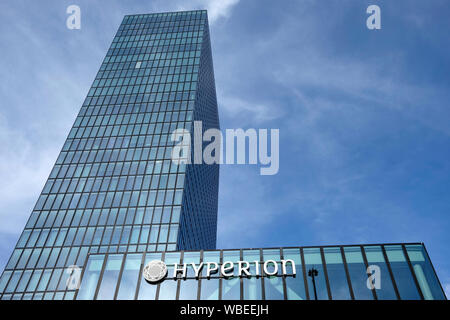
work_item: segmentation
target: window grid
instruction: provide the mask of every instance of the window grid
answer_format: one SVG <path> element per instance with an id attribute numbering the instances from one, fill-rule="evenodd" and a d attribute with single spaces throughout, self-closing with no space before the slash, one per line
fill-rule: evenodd
<path id="1" fill-rule="evenodd" d="M 318 249 L 322 252 L 327 248 L 336 248 L 341 260 L 340 264 L 348 270 L 347 265 L 353 261 L 347 262 L 343 248 L 352 248 L 360 250 L 364 258 L 366 254 L 366 249 L 376 248 L 380 247 L 380 253 L 385 250 L 385 246 L 391 246 L 391 244 L 379 245 L 381 244 L 374 244 L 372 245 L 329 246 L 313 247 L 301 247 L 258 249 L 243 249 L 231 250 L 185 251 L 169 253 L 161 252 L 161 260 L 164 262 L 169 254 L 178 254 L 179 256 L 177 263 L 184 263 L 186 254 L 198 256 L 198 263 L 212 261 L 210 258 L 205 257 L 205 252 L 212 253 L 217 253 L 219 260 L 219 268 L 226 261 L 234 261 L 235 263 L 239 260 L 245 260 L 244 252 L 251 252 L 259 256 L 260 271 L 264 261 L 268 259 L 264 257 L 264 252 L 270 250 L 275 252 L 280 257 L 275 260 L 278 262 L 285 257 L 285 252 L 297 252 L 299 265 L 296 261 L 297 276 L 287 275 L 281 275 L 279 269 L 278 276 L 281 280 L 282 293 L 282 299 L 288 300 L 287 292 L 291 285 L 286 282 L 290 278 L 298 278 L 298 284 L 305 285 L 303 299 L 314 299 L 314 295 L 310 295 L 313 290 L 302 278 L 309 273 L 305 266 L 303 249 Z M 201 295 L 202 283 L 211 279 L 218 279 L 217 287 L 219 300 L 224 299 L 223 292 L 225 284 L 231 279 L 217 273 L 207 278 L 205 269 L 203 269 L 200 274 L 199 278 L 195 278 L 193 274 L 189 274 L 183 279 L 179 273 L 177 278 L 176 290 L 173 294 L 173 299 L 179 299 L 183 285 L 189 282 L 186 281 L 192 280 L 193 285 L 190 289 L 195 289 L 194 295 L 200 300 Z M 155 287 L 155 294 L 154 299 L 158 299 L 161 287 L 164 283 L 172 281 L 171 269 L 173 261 L 167 264 L 169 269 L 169 273 L 166 279 L 158 284 L 151 284 L 147 283 L 143 280 L 141 275 L 143 268 L 150 260 L 146 258 L 146 254 L 142 252 L 142 257 L 138 274 L 134 299 L 139 299 L 139 287 L 143 285 Z M 251 277 L 245 276 L 239 276 L 239 283 L 238 281 L 239 292 L 234 297 L 234 299 L 244 299 L 244 281 L 254 276 L 260 284 L 260 293 L 263 300 L 267 299 L 266 294 L 266 290 L 274 290 L 267 287 L 269 276 L 263 275 L 256 277 L 253 274 Z M 426 254 L 426 250 L 423 244 L 399 244 L 399 247 L 406 252 L 407 248 L 420 247 Z M 330 282 L 336 281 L 326 276 L 326 286 L 328 293 L 328 299 L 333 299 L 330 289 Z M 349 292 L 352 292 L 352 284 L 347 275 L 343 274 L 342 278 L 348 287 Z M 395 289 L 398 285 L 395 278 L 390 272 L 386 277 L 384 281 L 392 281 Z M 122 266 L 120 271 L 122 274 L 127 256 L 134 253 L 123 254 Z M 320 255 L 320 265 L 326 266 L 327 263 L 324 255 Z M 237 260 L 225 257 L 226 253 L 228 257 L 232 252 L 236 253 Z M 419 283 L 415 282 L 417 292 L 423 297 Z M 108 255 L 107 253 L 103 261 L 102 274 L 104 271 Z M 411 265 L 411 262 L 406 254 L 405 266 Z M 363 271 L 364 286 L 369 275 Z M 102 279 L 100 278 L 96 287 L 96 292 L 101 285 Z M 446 299 L 441 290 L 442 296 L 433 297 L 436 299 Z M 385 258 L 386 265 L 390 268 L 390 260 Z M 120 284 L 120 278 L 116 287 L 116 294 Z M 367 256 L 362 263 L 367 265 Z M 416 277 L 411 267 L 411 276 Z M 377 294 L 373 295 L 375 301 L 377 298 Z M 434 277 L 438 283 L 438 279 L 434 273 Z M 428 261 L 429 266 L 432 267 L 432 263 Z M 356 298 L 352 295 L 352 301 Z M 310 293 L 307 297 L 308 288 Z M 399 300 L 399 295 L 395 297 Z M 237 277 L 235 268 L 234 273 Z M 366 290 L 373 291 L 368 288 Z"/>
<path id="2" fill-rule="evenodd" d="M 174 142 L 170 142 L 170 133 L 177 128 L 191 129 L 197 104 L 196 99 L 203 42 L 209 40 L 204 33 L 207 23 L 206 10 L 167 15 L 156 14 L 125 17 L 97 74 L 59 156 L 4 272 L 0 294 L 6 289 L 5 296 L 47 299 L 73 297 L 74 291 L 61 291 L 66 280 L 65 268 L 74 263 L 82 266 L 88 254 L 121 252 L 172 251 L 183 246 L 185 234 L 180 232 L 187 175 L 185 165 L 174 165 L 169 158 Z M 16 279 L 19 293 L 9 289 Z M 35 284 L 35 290 L 30 290 L 27 285 L 32 279 Z M 136 23 L 141 19 L 148 20 L 148 24 Z M 217 109 L 216 101 L 213 108 Z"/>

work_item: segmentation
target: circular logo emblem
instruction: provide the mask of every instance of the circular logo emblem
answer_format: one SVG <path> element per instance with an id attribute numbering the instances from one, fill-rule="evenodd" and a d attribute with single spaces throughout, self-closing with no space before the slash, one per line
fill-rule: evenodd
<path id="1" fill-rule="evenodd" d="M 161 261 L 157 260 L 152 260 L 154 261 L 150 261 L 144 268 L 143 271 L 143 275 L 144 277 L 148 282 L 155 283 L 161 280 L 166 277 L 168 271 L 165 263 Z"/>

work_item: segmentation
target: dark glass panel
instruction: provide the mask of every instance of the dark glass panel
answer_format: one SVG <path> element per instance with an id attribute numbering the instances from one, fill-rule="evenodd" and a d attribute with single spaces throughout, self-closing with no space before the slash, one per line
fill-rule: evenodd
<path id="1" fill-rule="evenodd" d="M 94 255 L 96 256 L 91 256 L 88 260 L 87 264 L 80 287 L 77 297 L 77 300 L 92 300 L 94 297 L 98 282 L 105 258 L 105 255 Z"/>
<path id="2" fill-rule="evenodd" d="M 333 247 L 331 248 L 324 248 L 324 255 L 327 268 L 327 272 L 331 291 L 332 299 L 337 300 L 347 300 L 351 299 L 350 292 L 347 279 L 342 257 L 341 252 L 339 247 Z"/>
<path id="3" fill-rule="evenodd" d="M 310 297 L 310 299 L 315 300 L 315 292 L 317 296 L 317 300 L 327 300 L 328 296 L 325 278 L 323 265 L 319 248 L 305 248 L 304 251 L 305 266 Z"/>
<path id="4" fill-rule="evenodd" d="M 394 277 L 401 299 L 406 300 L 417 300 L 421 299 L 419 292 L 415 283 L 408 264 L 400 245 L 392 245 L 388 246 L 385 246 L 385 248 L 390 265 L 394 275 Z"/>
<path id="5" fill-rule="evenodd" d="M 179 300 L 197 300 L 197 296 L 199 283 L 198 280 L 194 279 L 189 279 L 185 280 L 179 280 L 180 286 Z"/>
<path id="6" fill-rule="evenodd" d="M 360 247 L 345 247 L 344 252 L 348 268 L 355 299 L 360 300 L 370 300 L 374 299 L 372 291 L 367 283 L 368 280 L 367 269 L 363 259 L 362 253 Z"/>
<path id="7" fill-rule="evenodd" d="M 236 277 L 231 277 L 229 278 L 223 278 L 222 281 L 222 300 L 240 300 L 240 279 Z"/>
<path id="8" fill-rule="evenodd" d="M 142 254 L 127 254 L 122 275 L 119 287 L 117 298 L 119 300 L 132 300 L 134 299 L 140 271 L 141 266 Z"/>
<path id="9" fill-rule="evenodd" d="M 372 282 L 376 291 L 377 297 L 380 300 L 396 300 L 397 298 L 395 292 L 389 272 L 382 251 L 381 246 L 365 246 L 364 248 L 369 266 L 374 266 L 379 268 L 379 275 L 373 274 L 373 278 L 379 276 L 379 288 L 377 287 L 376 280 Z"/>
<path id="10" fill-rule="evenodd" d="M 285 279 L 287 292 L 286 292 L 288 300 L 305 300 L 306 298 L 305 286 L 304 281 L 300 253 L 300 249 L 283 249 L 284 260 L 293 260 L 295 264 L 295 273 L 297 274 L 291 276 L 293 272 L 291 265 L 287 264 L 286 270 L 288 275 Z"/>
<path id="11" fill-rule="evenodd" d="M 419 285 L 425 300 L 445 300 L 446 298 L 439 283 L 427 254 L 423 246 L 421 245 L 406 245 L 406 249 L 410 260 Z"/>
<path id="12" fill-rule="evenodd" d="M 201 282 L 201 295 L 200 300 L 218 300 L 219 298 L 219 279 L 215 278 L 210 278 L 212 279 L 202 279 Z"/>

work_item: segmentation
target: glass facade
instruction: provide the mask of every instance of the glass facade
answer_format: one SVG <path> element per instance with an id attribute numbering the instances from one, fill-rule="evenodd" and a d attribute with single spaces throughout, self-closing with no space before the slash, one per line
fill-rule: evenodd
<path id="1" fill-rule="evenodd" d="M 219 128 L 219 121 L 207 13 L 203 10 L 193 11 L 125 16 L 117 32 L 49 177 L 0 279 L 0 300 L 90 300 L 291 300 L 418 299 L 441 300 L 446 298 L 423 244 L 400 244 L 216 250 L 219 165 L 175 163 L 171 158 L 174 145 L 170 135 L 177 129 L 186 129 L 193 135 L 196 121 L 201 121 L 203 132 L 211 128 Z M 151 284 L 143 274 L 144 266 L 154 260 L 167 267 L 167 277 Z"/>
<path id="2" fill-rule="evenodd" d="M 216 241 L 219 165 L 195 165 L 177 164 L 171 161 L 171 152 L 176 141 L 171 141 L 171 133 L 178 129 L 193 130 L 195 120 L 203 120 L 203 129 L 219 128 L 219 124 L 207 14 L 205 10 L 195 11 L 125 16 L 116 34 L 63 147 L 1 278 L 0 294 L 5 299 L 72 299 L 76 291 L 61 292 L 72 274 L 67 268 L 73 265 L 83 267 L 88 253 L 108 258 L 106 271 L 101 276 L 112 279 L 125 267 L 123 287 L 118 293 L 118 297 L 129 298 L 128 286 L 138 266 L 131 260 L 122 265 L 121 253 L 132 252 L 215 249 Z M 86 275 L 93 286 L 99 275 L 100 262 L 93 259 L 87 264 Z M 112 299 L 110 287 L 105 285 L 99 289 L 98 297 Z"/>
<path id="3" fill-rule="evenodd" d="M 398 245 L 367 245 L 291 248 L 226 250 L 186 252 L 107 254 L 94 254 L 89 256 L 79 291 L 75 297 L 79 300 L 88 299 L 189 300 L 328 300 L 385 300 L 412 299 L 445 300 L 446 298 L 423 244 L 400 244 Z M 154 259 L 164 261 L 168 269 L 167 277 L 155 285 L 146 281 L 142 274 L 143 267 Z M 208 275 L 206 263 L 218 263 L 219 269 L 229 261 L 235 266 L 226 277 L 219 271 Z M 243 261 L 250 263 L 249 274 L 239 274 L 239 264 Z M 174 279 L 175 264 L 188 266 L 186 274 L 178 273 Z M 284 274 L 282 261 L 290 259 L 296 267 L 294 275 L 292 263 L 286 263 L 286 270 Z M 202 268 L 197 277 L 191 264 Z M 369 272 L 369 267 L 377 269 L 375 273 Z M 313 280 L 311 270 L 317 270 Z M 103 294 L 103 288 L 108 291 L 107 296 Z M 371 281 L 375 275 L 379 279 Z M 123 292 L 124 286 L 128 292 Z M 122 277 L 115 275 L 121 273 Z M 407 251 L 407 256 L 402 254 Z"/>

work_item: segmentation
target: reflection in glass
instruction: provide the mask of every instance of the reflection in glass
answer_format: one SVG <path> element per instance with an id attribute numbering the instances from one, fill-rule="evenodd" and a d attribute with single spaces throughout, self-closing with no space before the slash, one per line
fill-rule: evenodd
<path id="1" fill-rule="evenodd" d="M 305 286 L 303 277 L 303 273 L 300 254 L 300 249 L 284 249 L 283 251 L 284 259 L 287 260 L 289 259 L 294 261 L 296 271 L 296 275 L 290 276 L 293 272 L 291 265 L 287 264 L 286 270 L 288 275 L 285 279 L 287 292 L 287 300 L 306 300 Z"/>
<path id="2" fill-rule="evenodd" d="M 0 279 L 0 293 L 4 293 L 3 292 L 11 276 L 12 272 L 10 271 L 4 271 Z"/>
<path id="3" fill-rule="evenodd" d="M 96 300 L 110 300 L 114 298 L 114 296 L 117 284 L 118 277 L 122 265 L 123 255 L 121 254 L 112 254 L 114 255 L 109 255 L 103 275 L 98 294 Z"/>
<path id="4" fill-rule="evenodd" d="M 202 279 L 201 282 L 201 295 L 200 300 L 218 300 L 219 298 L 219 279 L 215 278 L 211 278 L 213 279 Z"/>
<path id="5" fill-rule="evenodd" d="M 42 270 L 35 270 L 31 279 L 29 283 L 26 291 L 35 291 L 40 278 L 42 273 Z"/>
<path id="6" fill-rule="evenodd" d="M 197 300 L 198 284 L 199 286 L 198 280 L 194 279 L 188 279 L 186 280 L 180 280 L 180 287 L 179 300 Z"/>
<path id="7" fill-rule="evenodd" d="M 240 300 L 240 279 L 236 277 L 231 277 L 229 278 L 223 278 L 222 281 L 222 300 Z"/>
<path id="8" fill-rule="evenodd" d="M 263 251 L 263 255 L 264 261 L 271 260 L 278 261 L 276 262 L 280 261 L 280 250 L 278 249 L 264 249 Z"/>
<path id="9" fill-rule="evenodd" d="M 393 273 L 395 281 L 397 285 L 401 299 L 406 300 L 419 300 L 422 298 L 420 296 L 409 267 L 400 245 L 390 245 L 385 247 L 386 253 Z"/>
<path id="10" fill-rule="evenodd" d="M 387 265 L 386 265 L 382 250 L 380 246 L 365 246 L 364 248 L 369 266 L 373 265 L 380 267 L 380 275 L 379 273 L 380 281 L 380 289 L 375 288 L 378 300 L 395 300 L 397 299 Z"/>
<path id="11" fill-rule="evenodd" d="M 48 291 L 52 291 L 56 290 L 57 285 L 59 281 L 60 277 L 62 273 L 62 269 L 54 269 L 52 276 L 48 285 L 46 289 Z"/>
<path id="12" fill-rule="evenodd" d="M 240 257 L 240 251 L 238 250 L 229 250 L 223 252 L 223 263 L 226 262 L 233 262 L 234 264 L 233 275 L 237 276 L 238 274 L 238 267 L 237 262 L 241 260 Z M 231 275 L 231 270 L 229 272 Z"/>
<path id="13" fill-rule="evenodd" d="M 103 255 L 97 255 L 95 256 L 91 256 L 87 263 L 86 269 L 84 274 L 80 288 L 77 296 L 77 300 L 92 300 L 94 296 L 98 281 L 100 273 L 101 272 L 105 256 Z M 45 275 L 47 271 L 43 274 Z M 42 278 L 41 281 L 42 284 Z"/>
<path id="14" fill-rule="evenodd" d="M 119 300 L 130 300 L 134 299 L 135 295 L 136 288 L 139 276 L 142 258 L 142 254 L 127 254 L 122 275 L 120 282 L 117 298 Z"/>
<path id="15" fill-rule="evenodd" d="M 30 278 L 31 278 L 32 272 L 31 270 L 25 270 L 21 279 L 15 291 L 17 292 L 21 292 L 25 291 L 25 289 L 27 285 Z"/>
<path id="16" fill-rule="evenodd" d="M 310 297 L 311 300 L 315 300 L 315 291 L 317 295 L 317 300 L 328 300 L 328 296 L 323 266 L 320 252 L 320 248 L 304 248 L 304 255 L 306 272 Z M 314 270 L 317 270 L 317 274 L 314 278 L 314 283 L 312 275 L 315 274 Z"/>
<path id="17" fill-rule="evenodd" d="M 262 299 L 261 278 L 259 278 L 252 276 L 254 277 L 247 278 L 243 278 L 243 292 L 244 300 L 260 300 Z"/>
<path id="18" fill-rule="evenodd" d="M 201 275 L 206 277 L 207 273 L 207 267 L 206 263 L 209 262 L 216 262 L 219 266 L 220 269 L 220 251 L 206 251 L 204 252 L 203 253 L 203 258 L 204 266 L 201 271 Z M 211 277 L 215 277 L 219 276 L 219 272 L 218 270 L 216 271 L 211 271 L 210 275 Z"/>
<path id="19" fill-rule="evenodd" d="M 44 291 L 47 286 L 49 280 L 52 272 L 52 270 L 48 269 L 46 270 L 45 270 L 40 280 L 37 290 L 40 291 Z M 96 287 L 96 284 L 95 285 Z"/>
<path id="20" fill-rule="evenodd" d="M 445 296 L 440 285 L 427 254 L 422 245 L 405 245 L 406 249 L 414 271 L 420 288 L 423 294 L 425 300 L 445 300 Z"/>
<path id="21" fill-rule="evenodd" d="M 157 285 L 155 284 L 151 284 L 146 281 L 144 277 L 141 277 L 140 287 L 139 289 L 138 300 L 155 300 L 156 294 Z M 150 254 L 146 254 L 144 262 L 144 266 L 148 263 L 153 260 L 161 260 L 162 253 L 151 253 Z"/>
<path id="22" fill-rule="evenodd" d="M 284 298 L 284 294 L 282 277 L 272 276 L 268 277 L 264 277 L 265 295 L 265 299 L 268 300 L 283 300 Z"/>
<path id="23" fill-rule="evenodd" d="M 200 252 L 184 252 L 183 261 L 184 265 L 185 263 L 187 267 L 187 277 L 195 277 L 195 272 L 192 267 L 191 263 L 192 263 L 196 264 L 196 268 L 200 262 Z"/>
<path id="24" fill-rule="evenodd" d="M 331 291 L 332 299 L 337 300 L 347 300 L 351 299 L 348 283 L 342 258 L 340 248 L 338 247 L 324 248 L 324 255 L 327 268 L 327 272 Z"/>
<path id="25" fill-rule="evenodd" d="M 374 299 L 372 291 L 367 285 L 368 278 L 366 265 L 365 265 L 360 247 L 345 247 L 344 252 L 347 264 L 355 299 L 362 300 L 372 300 Z"/>
<path id="26" fill-rule="evenodd" d="M 262 267 L 260 255 L 260 250 L 244 250 L 243 253 L 243 260 L 249 262 L 249 271 L 251 275 L 257 275 L 256 267 L 258 266 L 258 271 L 260 276 L 262 273 Z"/>
<path id="27" fill-rule="evenodd" d="M 158 300 L 175 300 L 176 298 L 177 287 L 178 281 L 176 280 L 170 279 L 166 279 L 166 280 L 160 283 L 159 295 Z"/>

